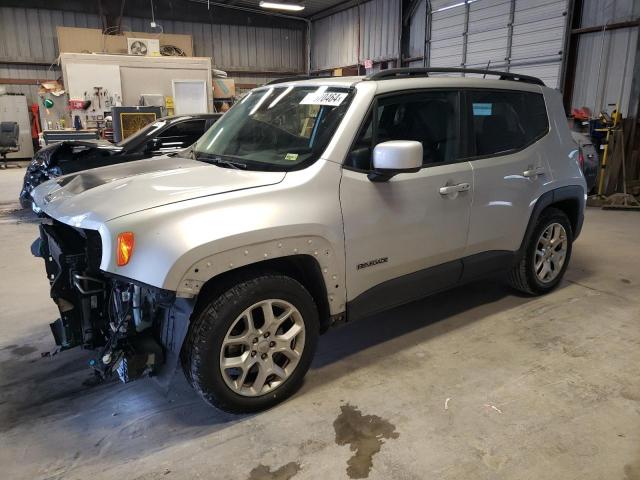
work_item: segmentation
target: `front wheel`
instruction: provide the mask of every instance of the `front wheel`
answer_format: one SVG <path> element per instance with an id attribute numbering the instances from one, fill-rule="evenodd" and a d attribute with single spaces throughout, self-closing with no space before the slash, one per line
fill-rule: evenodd
<path id="1" fill-rule="evenodd" d="M 183 349 L 183 368 L 194 389 L 210 404 L 228 412 L 240 413 L 264 410 L 282 401 L 294 393 L 300 385 L 313 357 L 318 339 L 319 325 L 318 312 L 312 297 L 300 283 L 289 277 L 277 274 L 269 274 L 250 279 L 239 283 L 212 299 L 193 321 Z"/>
<path id="2" fill-rule="evenodd" d="M 516 289 L 531 295 L 539 295 L 547 293 L 554 289 L 560 282 L 566 270 L 571 256 L 573 237 L 571 225 L 565 213 L 555 208 L 548 208 L 541 215 L 526 245 L 524 255 L 509 273 L 509 282 Z"/>

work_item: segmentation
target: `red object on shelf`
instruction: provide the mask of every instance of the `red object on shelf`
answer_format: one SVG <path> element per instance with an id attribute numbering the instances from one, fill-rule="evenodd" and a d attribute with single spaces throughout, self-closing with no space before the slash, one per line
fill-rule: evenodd
<path id="1" fill-rule="evenodd" d="M 80 110 L 84 109 L 84 100 L 70 99 L 69 102 L 69 106 L 71 110 Z"/>

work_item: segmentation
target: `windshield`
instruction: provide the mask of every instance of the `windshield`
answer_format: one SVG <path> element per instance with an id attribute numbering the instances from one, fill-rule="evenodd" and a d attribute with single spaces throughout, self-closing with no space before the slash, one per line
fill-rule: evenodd
<path id="1" fill-rule="evenodd" d="M 195 145 L 195 158 L 225 166 L 234 166 L 240 168 L 276 170 L 291 170 L 305 167 L 319 158 L 345 113 L 353 95 L 353 89 L 322 86 L 276 86 L 266 89 L 252 91 L 222 117 Z"/>
<path id="2" fill-rule="evenodd" d="M 125 139 L 115 144 L 120 147 L 126 147 L 135 143 L 139 139 L 143 137 L 147 137 L 151 136 L 160 129 L 164 127 L 167 123 L 167 119 L 161 119 L 145 126 L 133 134 L 129 136 Z"/>

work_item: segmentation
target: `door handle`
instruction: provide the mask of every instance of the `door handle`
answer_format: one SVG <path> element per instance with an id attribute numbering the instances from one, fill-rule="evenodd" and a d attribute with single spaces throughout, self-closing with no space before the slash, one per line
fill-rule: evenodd
<path id="1" fill-rule="evenodd" d="M 537 168 L 530 169 L 523 172 L 523 176 L 527 178 L 535 178 L 546 173 L 544 168 L 542 167 L 535 167 Z"/>
<path id="2" fill-rule="evenodd" d="M 439 193 L 442 195 L 447 195 L 455 193 L 469 191 L 470 189 L 470 183 L 461 183 L 454 185 L 447 185 L 439 188 Z"/>

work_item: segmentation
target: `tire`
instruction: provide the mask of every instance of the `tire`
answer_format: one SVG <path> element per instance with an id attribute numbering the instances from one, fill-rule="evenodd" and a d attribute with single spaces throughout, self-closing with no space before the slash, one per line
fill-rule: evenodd
<path id="1" fill-rule="evenodd" d="M 242 280 L 221 293 L 215 294 L 195 316 L 182 349 L 182 363 L 185 374 L 192 386 L 208 404 L 230 413 L 245 413 L 265 410 L 281 402 L 293 394 L 300 386 L 314 356 L 319 334 L 319 315 L 312 296 L 298 281 L 280 274 L 262 274 L 253 278 Z M 269 332 L 266 319 L 268 310 L 273 313 L 273 326 L 282 318 L 287 318 L 275 332 Z M 245 359 L 241 367 L 222 368 L 223 362 L 232 362 Z M 280 377 L 273 373 L 267 377 L 270 381 L 261 382 L 271 370 L 279 372 Z M 285 336 L 303 329 L 289 342 Z M 258 326 L 264 321 L 260 330 L 252 326 Z M 283 333 L 282 328 L 290 329 Z"/>
<path id="2" fill-rule="evenodd" d="M 524 254 L 508 274 L 508 280 L 511 286 L 521 292 L 531 295 L 542 295 L 550 292 L 555 289 L 563 277 L 570 260 L 573 240 L 573 234 L 570 222 L 566 214 L 557 208 L 549 207 L 542 212 L 525 246 Z M 541 252 L 537 248 L 543 234 L 554 225 L 561 225 L 564 230 L 566 241 L 566 248 L 561 267 L 552 271 L 549 280 L 545 281 L 541 280 L 536 269 L 536 251 Z M 545 250 L 554 250 L 562 245 L 556 244 L 555 248 L 549 248 Z"/>

